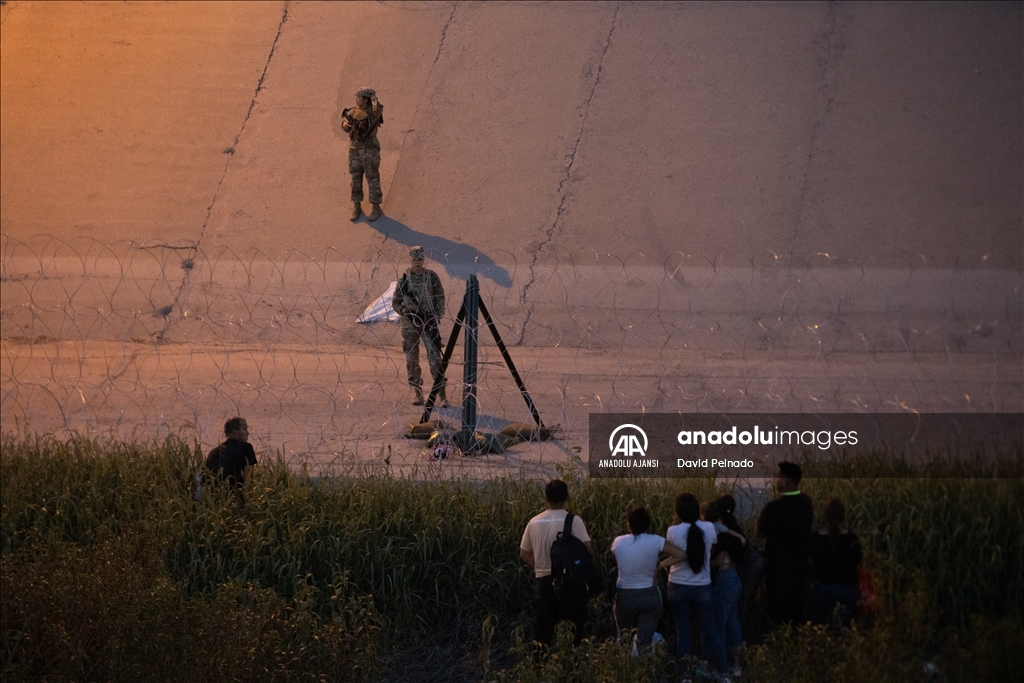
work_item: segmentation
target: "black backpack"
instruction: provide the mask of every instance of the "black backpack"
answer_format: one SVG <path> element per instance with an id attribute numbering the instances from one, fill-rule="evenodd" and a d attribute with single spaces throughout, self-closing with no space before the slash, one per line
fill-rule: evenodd
<path id="1" fill-rule="evenodd" d="M 554 594 L 562 602 L 582 602 L 601 594 L 602 584 L 599 573 L 593 563 L 591 555 L 584 542 L 572 535 L 572 526 L 574 515 L 570 513 L 566 517 L 563 531 L 559 533 L 551 547 L 550 552 Z"/>

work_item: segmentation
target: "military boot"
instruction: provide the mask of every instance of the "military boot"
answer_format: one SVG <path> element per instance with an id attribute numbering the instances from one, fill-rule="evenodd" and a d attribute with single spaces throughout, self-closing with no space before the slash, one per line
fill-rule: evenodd
<path id="1" fill-rule="evenodd" d="M 424 405 L 424 398 L 422 390 L 418 387 L 414 387 L 414 399 L 411 405 L 418 406 Z"/>
<path id="2" fill-rule="evenodd" d="M 355 201 L 353 210 L 350 219 L 353 222 L 357 222 L 358 220 L 363 214 L 361 207 L 361 203 Z"/>
<path id="3" fill-rule="evenodd" d="M 446 391 L 444 387 L 440 387 L 438 391 L 436 405 L 440 407 L 447 406 L 449 405 L 446 395 Z"/>
<path id="4" fill-rule="evenodd" d="M 372 204 L 372 208 L 371 212 L 368 217 L 368 222 L 373 222 L 380 218 L 382 211 L 380 205 L 376 203 Z"/>

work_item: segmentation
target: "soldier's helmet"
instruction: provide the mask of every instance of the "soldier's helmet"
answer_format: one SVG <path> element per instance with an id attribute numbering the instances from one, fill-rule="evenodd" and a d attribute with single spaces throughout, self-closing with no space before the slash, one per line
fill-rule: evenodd
<path id="1" fill-rule="evenodd" d="M 356 92 L 356 97 L 365 97 L 371 99 L 376 95 L 376 91 L 371 88 L 362 88 Z"/>
<path id="2" fill-rule="evenodd" d="M 416 260 L 414 259 L 424 258 L 424 248 L 421 246 L 414 246 L 410 248 L 410 258 Z"/>

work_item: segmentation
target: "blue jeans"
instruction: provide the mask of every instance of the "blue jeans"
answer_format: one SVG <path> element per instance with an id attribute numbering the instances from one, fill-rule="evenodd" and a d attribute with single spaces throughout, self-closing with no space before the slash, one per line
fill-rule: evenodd
<path id="1" fill-rule="evenodd" d="M 741 624 L 738 612 L 739 601 L 742 593 L 742 583 L 735 568 L 729 568 L 719 572 L 717 578 L 712 586 L 712 593 L 715 610 L 716 624 L 727 655 L 736 654 L 742 647 L 742 639 Z"/>
<path id="2" fill-rule="evenodd" d="M 613 606 L 613 613 L 619 632 L 637 627 L 637 646 L 641 649 L 651 644 L 653 636 L 662 613 L 662 602 L 660 590 L 655 586 L 642 589 L 618 589 Z"/>
<path id="3" fill-rule="evenodd" d="M 677 657 L 683 657 L 692 654 L 691 610 L 696 611 L 703 639 L 709 648 L 716 668 L 719 674 L 727 674 L 729 670 L 726 654 L 715 621 L 715 612 L 712 597 L 711 585 L 693 586 L 669 582 L 668 587 L 668 602 L 674 617 L 677 634 Z"/>
<path id="4" fill-rule="evenodd" d="M 859 587 L 854 585 L 814 582 L 811 592 L 808 605 L 808 615 L 811 622 L 815 624 L 832 624 L 836 626 L 833 620 L 834 609 L 840 626 L 845 629 L 849 628 L 856 609 L 856 604 L 860 598 Z"/>

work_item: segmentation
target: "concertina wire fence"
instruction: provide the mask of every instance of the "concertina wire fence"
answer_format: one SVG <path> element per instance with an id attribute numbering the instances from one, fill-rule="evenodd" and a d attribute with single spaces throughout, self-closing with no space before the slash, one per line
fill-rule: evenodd
<path id="1" fill-rule="evenodd" d="M 470 272 L 479 274 L 482 295 L 547 424 L 560 424 L 563 437 L 585 439 L 587 413 L 659 411 L 824 412 L 915 410 L 1020 410 L 1022 343 L 1021 273 L 1010 271 L 881 269 L 783 266 L 771 259 L 757 267 L 721 267 L 703 257 L 685 254 L 613 256 L 585 249 L 537 254 L 495 253 L 452 262 L 428 244 L 429 266 L 438 272 L 449 296 L 442 334 L 447 339 Z M 219 440 L 226 417 L 248 416 L 259 448 L 283 448 L 292 463 L 312 457 L 321 463 L 367 458 L 419 417 L 410 405 L 398 325 L 385 322 L 357 324 L 358 317 L 408 265 L 403 247 L 357 263 L 331 247 L 313 255 L 295 251 L 282 254 L 180 245 L 39 237 L 23 240 L 2 236 L 2 430 L 21 434 L 76 431 L 152 441 L 175 431 L 209 446 Z M 482 331 L 479 397 L 483 425 L 530 420 L 529 413 L 486 331 Z M 457 403 L 461 394 L 461 344 L 448 371 L 450 397 Z M 420 359 L 429 386 L 425 352 Z"/>

